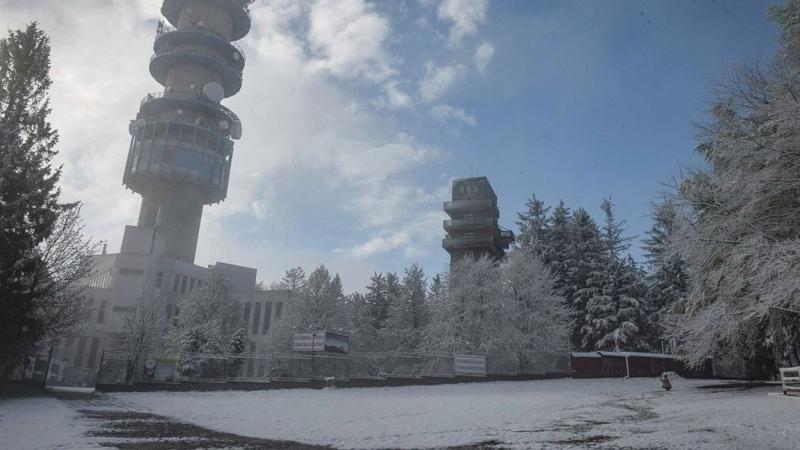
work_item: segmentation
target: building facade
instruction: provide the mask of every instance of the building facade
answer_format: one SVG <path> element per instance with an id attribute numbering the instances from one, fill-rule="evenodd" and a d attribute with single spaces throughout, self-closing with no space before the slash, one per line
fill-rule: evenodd
<path id="1" fill-rule="evenodd" d="M 248 334 L 247 353 L 257 353 L 267 350 L 270 336 L 291 298 L 291 292 L 283 290 L 263 291 L 256 288 L 257 269 L 219 262 L 207 267 L 195 266 L 194 261 L 203 207 L 225 200 L 233 153 L 233 142 L 242 136 L 241 121 L 221 101 L 237 93 L 241 88 L 245 54 L 235 42 L 248 34 L 251 24 L 248 7 L 252 0 L 163 0 L 161 11 L 166 20 L 159 23 L 149 68 L 151 74 L 165 89 L 161 92 L 148 94 L 142 101 L 136 118 L 130 124 L 131 141 L 123 177 L 124 185 L 142 196 L 142 202 L 137 226 L 126 226 L 119 253 L 96 255 L 94 275 L 86 281 L 90 289 L 90 308 L 82 330 L 53 348 L 48 379 L 50 385 L 93 385 L 104 352 L 113 352 L 115 337 L 122 330 L 124 314 L 135 309 L 138 299 L 161 297 L 165 306 L 164 316 L 173 317 L 181 301 L 205 284 L 212 269 L 224 274 L 240 303 Z"/>
<path id="2" fill-rule="evenodd" d="M 442 242 L 442 246 L 451 255 L 451 265 L 456 261 L 465 257 L 479 258 L 483 256 L 499 259 L 503 257 L 505 252 L 514 241 L 514 233 L 498 225 L 499 213 L 496 194 L 486 177 L 472 177 L 452 180 L 452 200 L 444 203 L 444 210 L 451 219 L 443 221 L 446 235 Z"/>

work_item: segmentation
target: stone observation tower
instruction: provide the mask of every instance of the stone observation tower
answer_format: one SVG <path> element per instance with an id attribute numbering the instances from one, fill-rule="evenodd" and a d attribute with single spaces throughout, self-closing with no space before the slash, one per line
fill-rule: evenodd
<path id="1" fill-rule="evenodd" d="M 442 243 L 442 247 L 451 255 L 451 265 L 456 261 L 465 257 L 478 258 L 485 255 L 498 260 L 504 256 L 505 252 L 514 241 L 514 234 L 509 230 L 504 229 L 498 225 L 499 212 L 496 194 L 486 177 L 472 177 L 452 180 L 452 201 L 444 202 L 444 209 L 451 219 L 444 221 L 444 228 L 447 234 Z"/>
<path id="2" fill-rule="evenodd" d="M 159 23 L 149 68 L 151 75 L 164 87 L 164 91 L 148 95 L 142 100 L 137 118 L 130 123 L 131 142 L 123 179 L 124 185 L 143 196 L 138 222 L 139 227 L 155 228 L 165 244 L 163 256 L 191 263 L 194 261 L 203 206 L 223 201 L 226 197 L 233 151 L 233 140 L 238 140 L 242 133 L 241 122 L 235 114 L 219 102 L 234 95 L 241 89 L 245 57 L 243 50 L 233 42 L 243 38 L 250 30 L 251 22 L 248 7 L 253 0 L 164 0 L 161 11 L 167 22 Z"/>

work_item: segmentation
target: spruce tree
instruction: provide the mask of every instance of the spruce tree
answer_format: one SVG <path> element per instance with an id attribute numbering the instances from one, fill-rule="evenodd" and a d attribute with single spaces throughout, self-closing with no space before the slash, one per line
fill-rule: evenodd
<path id="1" fill-rule="evenodd" d="M 516 222 L 519 228 L 519 233 L 516 238 L 516 242 L 519 247 L 536 255 L 541 256 L 545 249 L 548 243 L 548 233 L 549 229 L 548 218 L 549 209 L 544 202 L 536 198 L 535 194 L 526 202 L 527 211 L 523 212 L 517 213 L 518 221 Z"/>
<path id="2" fill-rule="evenodd" d="M 0 371 L 6 371 L 45 337 L 64 329 L 67 322 L 76 322 L 76 307 L 84 302 L 85 292 L 69 287 L 91 271 L 90 244 L 82 238 L 77 204 L 65 205 L 58 202 L 60 168 L 53 167 L 52 160 L 56 153 L 57 133 L 49 123 L 50 40 L 35 22 L 23 30 L 11 31 L 8 36 L 0 41 L 0 303 Z M 66 210 L 69 214 L 58 220 Z M 49 249 L 58 253 L 45 253 Z M 60 251 L 69 249 L 71 254 Z"/>
<path id="3" fill-rule="evenodd" d="M 427 284 L 423 270 L 418 264 L 414 264 L 405 269 L 405 274 L 400 286 L 400 293 L 392 303 L 390 309 L 389 317 L 387 321 L 387 335 L 391 350 L 398 351 L 416 351 L 421 343 L 423 330 L 427 323 L 428 317 L 428 311 L 426 298 Z"/>
<path id="4" fill-rule="evenodd" d="M 661 348 L 663 343 L 668 343 L 672 340 L 668 330 L 668 320 L 674 314 L 681 314 L 684 310 L 688 295 L 688 287 L 689 279 L 688 268 L 685 258 L 671 250 L 671 243 L 675 236 L 678 224 L 677 211 L 677 206 L 672 199 L 667 199 L 653 207 L 652 217 L 653 225 L 647 233 L 647 237 L 643 242 L 648 272 L 646 276 L 647 288 L 647 303 L 649 320 L 653 326 L 648 340 L 657 348 Z"/>

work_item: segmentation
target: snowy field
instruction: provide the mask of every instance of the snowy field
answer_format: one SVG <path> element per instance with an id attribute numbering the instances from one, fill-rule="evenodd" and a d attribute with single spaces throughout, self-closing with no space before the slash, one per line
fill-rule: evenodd
<path id="1" fill-rule="evenodd" d="M 103 395 L 90 401 L 66 401 L 44 398 L 0 402 L 0 448 L 54 448 L 59 440 L 52 434 L 63 433 L 63 448 L 87 447 L 98 441 L 79 436 L 91 425 L 77 415 L 76 411 L 90 409 L 137 411 L 167 416 L 213 430 L 246 436 L 327 445 L 339 448 L 433 448 L 496 441 L 504 448 L 643 448 L 800 449 L 800 399 L 781 396 L 777 387 L 736 390 L 697 389 L 710 381 L 675 380 L 673 392 L 662 392 L 656 379 L 562 380 L 481 383 L 454 385 L 324 390 L 282 390 L 251 392 L 127 393 Z"/>

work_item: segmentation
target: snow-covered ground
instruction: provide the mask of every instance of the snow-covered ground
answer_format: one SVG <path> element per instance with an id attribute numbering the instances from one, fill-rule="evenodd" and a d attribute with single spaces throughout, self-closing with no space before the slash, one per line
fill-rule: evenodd
<path id="1" fill-rule="evenodd" d="M 588 445 L 598 448 L 800 449 L 800 399 L 781 396 L 778 387 L 737 390 L 697 389 L 699 385 L 715 382 L 675 379 L 672 392 L 663 392 L 656 379 L 633 379 L 577 380 L 567 379 L 523 382 L 497 382 L 454 385 L 325 390 L 282 390 L 247 392 L 162 392 L 106 394 L 89 401 L 64 401 L 48 398 L 0 401 L 0 448 L 81 448 L 79 436 L 89 425 L 77 418 L 75 411 L 88 409 L 138 411 L 170 417 L 214 430 L 254 437 L 330 445 L 338 448 L 441 447 L 497 440 L 504 447 L 527 448 L 575 448 Z M 84 448 L 97 443 L 97 439 L 84 438 Z"/>
<path id="2" fill-rule="evenodd" d="M 179 418 L 212 429 L 256 437 L 290 440 L 349 448 L 399 447 L 410 448 L 448 446 L 493 440 L 521 448 L 567 447 L 590 443 L 621 447 L 715 448 L 724 449 L 800 448 L 800 399 L 775 395 L 777 388 L 715 391 L 696 389 L 705 382 L 675 379 L 673 392 L 663 392 L 656 379 L 630 379 L 580 380 L 565 379 L 527 382 L 498 382 L 454 385 L 326 390 L 283 390 L 252 392 L 138 393 L 112 395 L 117 399 L 155 413 Z"/>
<path id="3" fill-rule="evenodd" d="M 85 434 L 88 430 L 85 423 L 78 417 L 78 413 L 66 402 L 50 397 L 34 397 L 0 400 L 0 449 L 72 449 L 85 448 L 87 441 Z"/>

